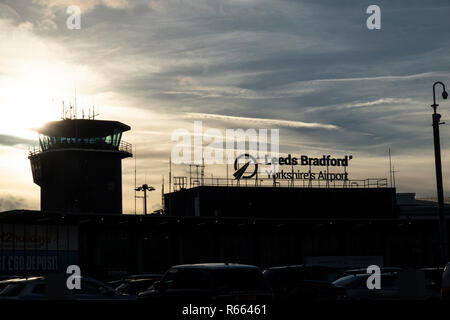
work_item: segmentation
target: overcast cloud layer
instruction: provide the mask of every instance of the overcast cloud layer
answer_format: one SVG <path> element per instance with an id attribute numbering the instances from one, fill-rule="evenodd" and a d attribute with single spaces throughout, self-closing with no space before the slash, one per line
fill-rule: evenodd
<path id="1" fill-rule="evenodd" d="M 137 147 L 140 179 L 156 185 L 159 193 L 151 195 L 152 208 L 157 208 L 160 201 L 160 182 L 163 174 L 167 175 L 167 161 L 172 145 L 170 134 L 177 128 L 193 129 L 193 120 L 202 120 L 205 127 L 226 128 L 280 128 L 281 152 L 320 154 L 354 154 L 355 160 L 354 177 L 388 176 L 387 151 L 391 147 L 395 158 L 399 191 L 410 191 L 426 196 L 434 196 L 434 176 L 431 123 L 432 83 L 439 80 L 450 85 L 450 4 L 449 0 L 433 1 L 376 1 L 381 8 L 382 30 L 368 30 L 366 26 L 366 9 L 373 1 L 205 0 L 117 0 L 75 1 L 51 0 L 2 0 L 0 4 L 1 47 L 0 52 L 0 84 L 8 82 L 17 69 L 27 61 L 46 61 L 66 70 L 68 87 L 75 86 L 80 99 L 100 105 L 103 119 L 114 117 L 130 125 L 133 129 L 123 137 Z M 0 156 L 8 158 L 10 148 L 24 151 L 16 154 L 27 158 L 23 144 L 32 144 L 26 136 L 0 129 Z M 124 162 L 124 207 L 127 212 L 134 210 L 132 197 L 134 161 Z M 66 29 L 67 10 L 68 5 L 78 5 L 82 9 L 81 30 Z M 442 125 L 443 172 L 450 172 L 449 147 L 450 129 Z M 35 203 L 39 195 L 28 171 L 15 185 L 17 190 L 25 186 L 31 190 L 30 203 Z M 441 102 L 443 119 L 450 117 L 450 102 Z M 8 107 L 2 98 L 7 92 L 0 92 L 1 109 Z M 13 172 L 4 168 L 1 172 L 13 180 Z M 2 185 L 0 196 L 13 193 Z M 31 42 L 36 51 L 26 46 Z"/>

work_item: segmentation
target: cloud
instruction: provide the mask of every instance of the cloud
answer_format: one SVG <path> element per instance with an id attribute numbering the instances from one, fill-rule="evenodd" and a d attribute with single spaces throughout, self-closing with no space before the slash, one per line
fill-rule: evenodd
<path id="1" fill-rule="evenodd" d="M 239 126 L 280 126 L 281 152 L 307 149 L 313 153 L 354 151 L 360 157 L 365 157 L 368 172 L 385 175 L 376 164 L 390 146 L 397 156 L 407 159 L 398 169 L 402 172 L 416 171 L 415 186 L 425 192 L 431 191 L 430 185 L 421 183 L 429 175 L 417 171 L 409 157 L 427 157 L 432 154 L 430 123 L 431 86 L 436 79 L 450 84 L 450 72 L 444 68 L 450 64 L 450 40 L 441 34 L 448 23 L 450 8 L 447 0 L 415 1 L 406 6 L 400 1 L 379 0 L 382 13 L 382 30 L 368 31 L 365 25 L 367 3 L 355 0 L 342 2 L 327 0 L 320 1 L 256 0 L 198 0 L 72 1 L 82 7 L 82 30 L 68 30 L 65 26 L 67 1 L 45 1 L 5 0 L 0 7 L 3 35 L 0 51 L 2 66 L 0 74 L 7 84 L 25 74 L 29 76 L 27 61 L 36 60 L 41 74 L 61 74 L 49 67 L 63 70 L 64 77 L 57 77 L 57 83 L 71 82 L 67 87 L 74 87 L 73 78 L 83 79 L 76 83 L 79 101 L 86 100 L 85 105 L 100 104 L 103 111 L 131 125 L 133 129 L 126 137 L 136 140 L 144 169 L 157 177 L 162 174 L 164 154 L 170 151 L 170 133 L 177 128 L 191 128 L 194 119 L 202 120 L 220 128 Z M 443 152 L 449 148 L 450 130 L 441 130 Z M 132 172 L 132 164 L 124 161 L 124 172 Z M 24 33 L 26 41 L 16 42 Z M 30 86 L 36 83 L 40 76 L 32 79 Z M 443 120 L 449 116 L 443 107 Z M 18 85 L 15 92 L 24 92 Z M 13 132 L 1 132 L 14 137 Z M 153 195 L 151 201 L 161 201 Z"/>
<path id="2" fill-rule="evenodd" d="M 34 145 L 37 143 L 34 140 L 26 139 L 20 137 L 9 135 L 0 134 L 0 145 L 9 146 L 20 146 L 22 147 Z"/>
<path id="3" fill-rule="evenodd" d="M 427 73 L 413 74 L 409 75 L 387 76 L 364 77 L 352 78 L 339 78 L 321 79 L 311 81 L 313 82 L 332 82 L 363 81 L 374 81 L 397 80 L 406 80 L 419 79 L 439 76 L 442 75 L 446 75 L 446 73 L 442 72 L 425 72 Z"/>
<path id="4" fill-rule="evenodd" d="M 253 124 L 260 125 L 275 127 L 281 126 L 282 127 L 298 128 L 319 129 L 335 130 L 339 129 L 336 125 L 317 123 L 310 123 L 298 121 L 293 121 L 277 119 L 252 118 L 248 117 L 241 117 L 221 115 L 214 114 L 196 113 L 189 113 L 186 115 L 188 118 L 199 119 L 208 119 L 221 120 L 226 121 L 232 123 L 244 123 L 248 126 Z"/>
<path id="5" fill-rule="evenodd" d="M 50 7 L 62 7 L 66 8 L 71 5 L 79 6 L 82 11 L 90 10 L 96 7 L 101 5 L 106 7 L 117 8 L 126 8 L 130 6 L 130 3 L 126 0 L 69 0 L 71 1 L 63 0 L 32 0 L 32 2 L 38 4 L 42 6 Z"/>
<path id="6" fill-rule="evenodd" d="M 9 194 L 2 194 L 4 195 L 0 195 L 0 212 L 5 211 L 17 209 L 23 209 L 28 207 L 28 201 L 24 198 L 16 197 Z"/>

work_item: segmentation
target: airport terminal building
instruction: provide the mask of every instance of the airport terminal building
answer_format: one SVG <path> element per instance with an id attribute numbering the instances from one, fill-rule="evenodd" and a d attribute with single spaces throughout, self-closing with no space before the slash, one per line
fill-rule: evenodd
<path id="1" fill-rule="evenodd" d="M 182 183 L 164 195 L 164 211 L 146 215 L 122 214 L 121 160 L 132 155 L 131 146 L 120 139 L 123 133 L 131 128 L 119 122 L 108 121 L 67 119 L 47 124 L 40 131 L 40 147 L 29 154 L 34 180 L 41 188 L 41 210 L 14 210 L 0 213 L 0 274 L 32 275 L 64 270 L 68 265 L 78 264 L 84 274 L 101 277 L 123 274 L 162 272 L 174 264 L 209 262 L 233 262 L 257 265 L 263 268 L 272 266 L 304 263 L 333 265 L 337 267 L 362 267 L 372 264 L 405 267 L 425 267 L 438 266 L 440 261 L 437 203 L 416 200 L 413 194 L 396 194 L 396 190 L 387 185 L 386 179 L 370 179 L 336 184 L 329 181 L 313 184 L 303 182 L 282 184 L 275 179 L 265 184 L 257 180 L 203 180 L 198 184 Z M 236 170 L 236 175 L 244 175 L 243 171 Z"/>

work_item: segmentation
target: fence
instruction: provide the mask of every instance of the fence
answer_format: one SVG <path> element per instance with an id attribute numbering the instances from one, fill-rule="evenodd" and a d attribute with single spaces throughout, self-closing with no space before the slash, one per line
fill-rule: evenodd
<path id="1" fill-rule="evenodd" d="M 206 177 L 200 178 L 174 177 L 178 179 L 174 185 L 174 191 L 189 187 L 190 188 L 198 186 L 219 186 L 242 187 L 282 187 L 325 188 L 388 188 L 388 183 L 387 178 L 372 178 L 362 179 L 340 180 L 331 181 L 324 179 L 280 179 L 258 178 L 235 180 L 237 179 Z"/>

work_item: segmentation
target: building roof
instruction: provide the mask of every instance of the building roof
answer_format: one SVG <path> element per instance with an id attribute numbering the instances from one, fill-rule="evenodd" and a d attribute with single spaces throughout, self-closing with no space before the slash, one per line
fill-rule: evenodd
<path id="1" fill-rule="evenodd" d="M 66 119 L 64 120 L 48 122 L 40 128 L 34 129 L 36 131 L 42 134 L 49 136 L 74 137 L 102 137 L 113 134 L 115 132 L 123 132 L 131 129 L 129 126 L 117 121 L 99 120 L 75 119 Z"/>
<path id="2" fill-rule="evenodd" d="M 432 207 L 417 206 L 399 207 L 400 212 L 398 217 L 382 218 L 365 217 L 351 218 L 280 218 L 276 217 L 268 218 L 240 217 L 215 217 L 203 216 L 199 217 L 185 216 L 169 216 L 162 214 L 150 214 L 146 215 L 140 214 L 124 214 L 116 215 L 96 213 L 74 213 L 52 212 L 44 212 L 37 210 L 15 210 L 0 212 L 0 224 L 7 223 L 19 224 L 23 223 L 54 224 L 93 225 L 105 224 L 110 225 L 134 225 L 132 224 L 167 226 L 167 227 L 193 225 L 191 226 L 233 225 L 237 226 L 264 225 L 268 225 L 280 227 L 302 225 L 309 225 L 317 227 L 332 225 L 354 225 L 356 226 L 370 224 L 374 225 L 381 224 L 407 224 L 413 221 L 429 221 L 435 224 L 434 220 L 438 220 L 437 209 Z M 446 206 L 446 215 L 450 218 L 450 207 Z"/>

